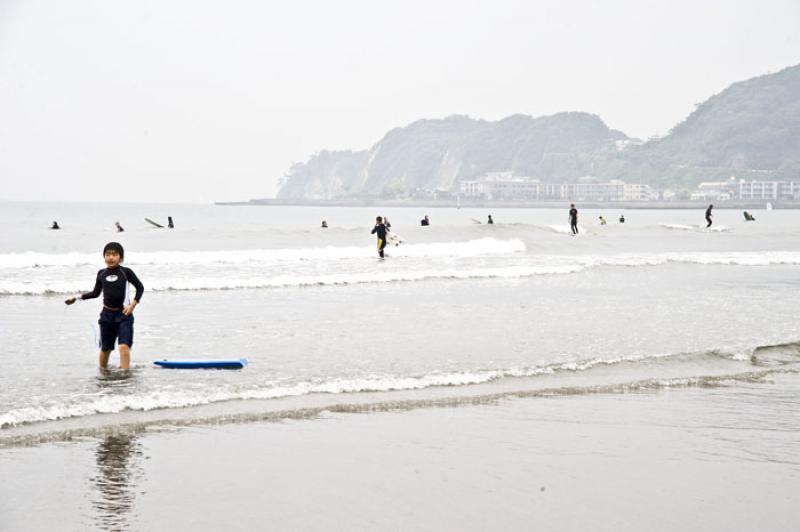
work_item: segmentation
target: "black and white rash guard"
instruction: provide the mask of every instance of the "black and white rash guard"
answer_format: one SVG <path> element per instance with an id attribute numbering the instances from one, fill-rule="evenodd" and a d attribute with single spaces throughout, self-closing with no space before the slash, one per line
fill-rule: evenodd
<path id="1" fill-rule="evenodd" d="M 138 303 L 141 299 L 144 289 L 143 285 L 136 275 L 130 268 L 119 266 L 117 268 L 111 269 L 107 268 L 103 269 L 98 272 L 95 286 L 93 290 L 80 296 L 82 300 L 97 298 L 103 292 L 103 305 L 108 308 L 121 310 L 126 305 L 130 303 L 128 296 L 128 282 L 136 288 L 135 299 Z"/>

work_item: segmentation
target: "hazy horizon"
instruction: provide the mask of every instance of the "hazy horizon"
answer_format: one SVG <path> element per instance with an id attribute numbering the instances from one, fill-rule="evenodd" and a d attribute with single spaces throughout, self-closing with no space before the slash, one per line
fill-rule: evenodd
<path id="1" fill-rule="evenodd" d="M 368 149 L 388 131 L 425 118 L 441 118 L 455 114 L 494 121 L 516 113 L 537 116 L 580 110 L 600 116 L 608 126 L 640 139 L 663 134 L 686 118 L 696 105 L 736 82 L 800 63 L 800 4 L 786 0 L 771 3 L 767 9 L 759 2 L 679 2 L 673 5 L 628 0 L 607 5 L 595 0 L 530 3 L 508 0 L 493 4 L 444 2 L 379 5 L 358 1 L 331 4 L 306 2 L 274 9 L 256 2 L 212 3 L 141 3 L 0 1 L 0 200 L 30 201 L 211 202 L 274 196 L 278 180 L 291 166 L 324 149 Z"/>

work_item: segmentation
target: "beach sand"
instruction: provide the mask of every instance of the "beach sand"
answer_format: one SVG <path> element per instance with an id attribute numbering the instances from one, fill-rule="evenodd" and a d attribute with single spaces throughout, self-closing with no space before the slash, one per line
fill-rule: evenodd
<path id="1" fill-rule="evenodd" d="M 43 530 L 228 531 L 263 530 L 601 530 L 626 531 L 694 530 L 711 531 L 751 530 L 796 531 L 800 522 L 800 423 L 795 400 L 800 389 L 796 375 L 776 375 L 770 382 L 710 387 L 683 387 L 649 392 L 503 399 L 466 406 L 421 408 L 362 414 L 327 413 L 308 419 L 124 432 L 101 438 L 0 450 L 0 528 L 5 532 Z"/>

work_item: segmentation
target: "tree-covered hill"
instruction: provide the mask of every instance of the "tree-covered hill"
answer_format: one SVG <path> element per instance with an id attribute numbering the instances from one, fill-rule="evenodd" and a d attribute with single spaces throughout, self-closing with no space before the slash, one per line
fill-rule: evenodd
<path id="1" fill-rule="evenodd" d="M 589 175 L 604 179 L 620 179 L 677 188 L 694 186 L 700 181 L 737 176 L 751 178 L 800 178 L 800 65 L 775 73 L 736 83 L 698 106 L 695 111 L 665 137 L 644 143 L 632 142 L 624 133 L 609 129 L 598 116 L 580 112 L 570 112 L 535 118 L 524 115 L 513 115 L 496 122 L 473 119 L 465 116 L 421 120 L 391 131 L 367 151 L 320 152 L 304 163 L 294 165 L 287 174 L 279 193 L 280 198 L 303 198 L 392 197 L 422 190 L 456 190 L 459 182 L 491 172 L 507 171 L 548 182 L 565 182 Z"/>

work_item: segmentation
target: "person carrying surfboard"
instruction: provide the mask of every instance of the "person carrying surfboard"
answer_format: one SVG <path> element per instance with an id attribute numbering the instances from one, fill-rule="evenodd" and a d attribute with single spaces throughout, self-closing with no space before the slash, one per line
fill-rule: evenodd
<path id="1" fill-rule="evenodd" d="M 384 249 L 387 243 L 386 240 L 386 235 L 387 229 L 383 222 L 383 218 L 379 215 L 376 219 L 376 224 L 370 234 L 377 234 L 377 241 L 378 253 L 380 258 L 384 258 Z"/>
<path id="2" fill-rule="evenodd" d="M 102 252 L 107 267 L 98 272 L 94 289 L 90 292 L 77 295 L 64 301 L 68 305 L 72 305 L 76 301 L 96 298 L 103 292 L 103 306 L 99 320 L 101 339 L 99 358 L 99 365 L 102 370 L 107 370 L 109 355 L 114 349 L 114 343 L 118 341 L 121 370 L 128 370 L 130 366 L 130 349 L 133 343 L 133 328 L 134 322 L 133 311 L 140 301 L 145 288 L 131 268 L 121 266 L 124 256 L 124 247 L 116 242 L 108 242 Z M 133 300 L 129 296 L 129 282 L 136 290 Z"/>

